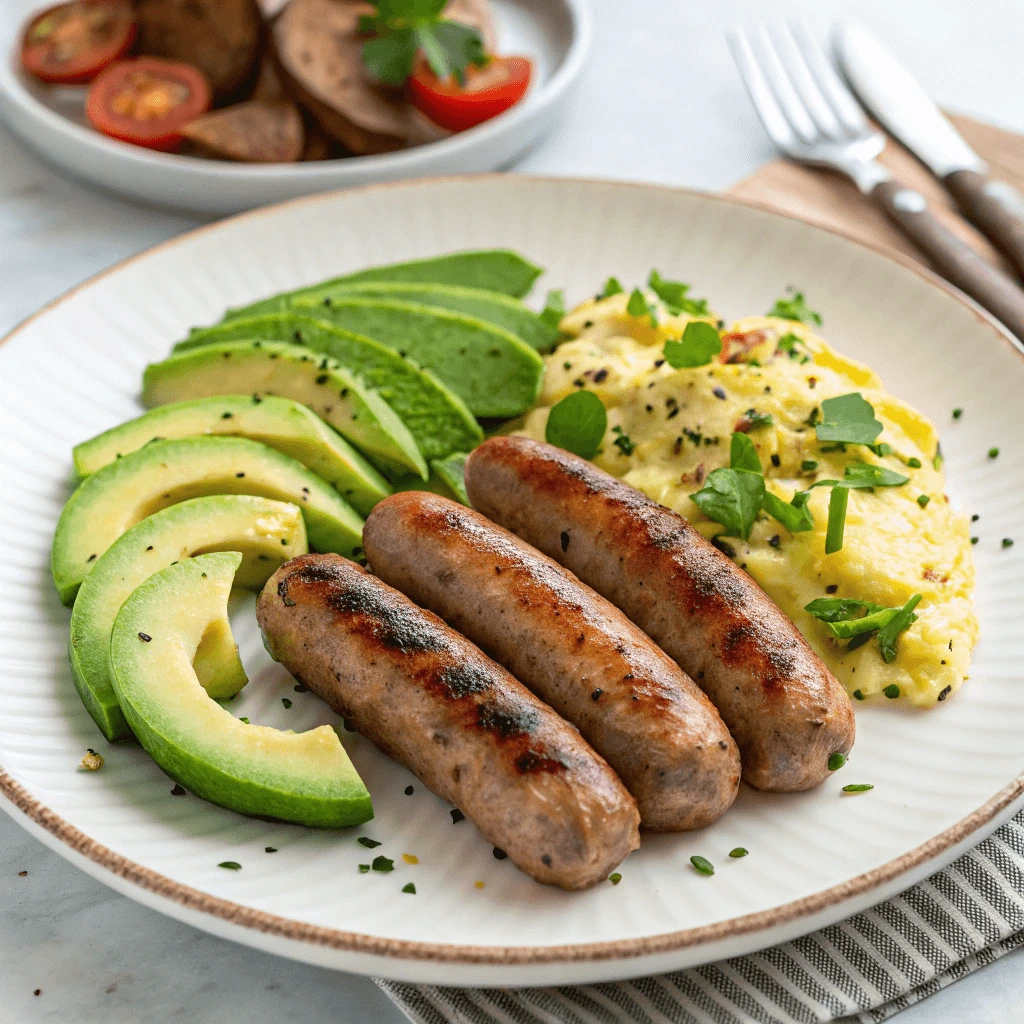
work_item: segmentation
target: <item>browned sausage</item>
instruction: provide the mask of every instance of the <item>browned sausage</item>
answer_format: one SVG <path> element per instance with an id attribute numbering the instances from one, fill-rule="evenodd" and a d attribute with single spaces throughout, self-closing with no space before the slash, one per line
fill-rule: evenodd
<path id="1" fill-rule="evenodd" d="M 720 817 L 734 801 L 741 777 L 737 747 L 713 705 L 683 671 L 619 610 L 555 562 L 473 510 L 430 492 L 401 492 L 376 505 L 364 526 L 363 545 L 373 571 L 474 641 L 555 710 L 578 727 L 586 740 L 608 761 L 637 801 L 643 825 L 660 830 L 678 831 L 703 827 Z"/>
<path id="2" fill-rule="evenodd" d="M 476 449 L 466 463 L 466 486 L 472 505 L 561 563 L 620 608 L 670 655 L 710 697 L 739 745 L 745 780 L 759 789 L 796 792 L 817 786 L 828 774 L 828 758 L 834 752 L 848 753 L 854 741 L 855 720 L 847 693 L 805 641 L 795 626 L 749 577 L 682 518 L 574 454 L 522 437 L 495 437 Z"/>
<path id="3" fill-rule="evenodd" d="M 301 556 L 285 564 L 269 580 L 258 601 L 256 614 L 271 654 L 388 755 L 408 767 L 435 793 L 459 807 L 491 842 L 537 881 L 579 890 L 602 880 L 639 842 L 637 805 L 612 771 L 574 729 L 465 638 L 354 563 L 334 554 Z"/>

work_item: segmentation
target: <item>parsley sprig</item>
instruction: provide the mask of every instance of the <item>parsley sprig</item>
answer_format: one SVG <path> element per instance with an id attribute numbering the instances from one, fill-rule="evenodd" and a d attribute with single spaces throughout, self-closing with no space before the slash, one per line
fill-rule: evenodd
<path id="1" fill-rule="evenodd" d="M 464 83 L 466 67 L 473 65 L 482 68 L 487 62 L 482 36 L 475 28 L 440 17 L 448 0 L 375 0 L 376 13 L 362 16 L 359 23 L 360 32 L 375 35 L 362 47 L 362 60 L 370 74 L 380 82 L 393 86 L 402 86 L 411 74 L 417 52 L 422 50 L 432 71 L 441 80 L 455 79 L 460 85 Z"/>
<path id="2" fill-rule="evenodd" d="M 546 425 L 545 438 L 547 442 L 588 459 L 593 458 L 599 451 L 607 426 L 607 413 L 599 397 L 591 391 L 581 390 L 568 395 L 551 408 Z"/>
<path id="3" fill-rule="evenodd" d="M 810 326 L 821 326 L 823 321 L 821 315 L 808 307 L 803 292 L 793 292 L 790 296 L 777 299 L 772 309 L 768 311 L 767 316 L 801 322 Z"/>

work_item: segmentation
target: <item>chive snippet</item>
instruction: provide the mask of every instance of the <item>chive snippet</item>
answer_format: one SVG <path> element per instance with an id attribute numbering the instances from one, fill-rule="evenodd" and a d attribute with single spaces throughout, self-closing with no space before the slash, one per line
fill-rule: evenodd
<path id="1" fill-rule="evenodd" d="M 749 851 L 745 848 L 741 847 L 736 847 L 729 852 L 729 857 L 736 859 L 748 856 Z"/>
<path id="2" fill-rule="evenodd" d="M 890 699 L 897 699 L 900 695 L 900 687 L 896 684 L 890 684 L 883 689 L 883 694 Z"/>
<path id="3" fill-rule="evenodd" d="M 847 758 L 842 752 L 837 751 L 830 754 L 828 761 L 828 769 L 833 772 L 838 770 L 846 764 Z"/>
<path id="4" fill-rule="evenodd" d="M 608 876 L 608 881 L 614 885 L 618 885 L 622 878 L 621 873 L 615 872 Z"/>
<path id="5" fill-rule="evenodd" d="M 875 787 L 871 784 L 850 784 L 842 787 L 842 792 L 847 793 L 854 793 L 865 792 L 873 789 Z"/>
<path id="6" fill-rule="evenodd" d="M 241 870 L 242 867 L 240 863 L 232 861 L 226 861 L 218 864 L 218 867 L 225 869 L 236 871 Z"/>
<path id="7" fill-rule="evenodd" d="M 849 489 L 845 487 L 833 487 L 830 493 L 829 507 L 825 546 L 825 554 L 835 553 L 842 550 L 849 493 Z"/>
<path id="8" fill-rule="evenodd" d="M 383 844 L 380 842 L 368 837 L 362 836 L 357 839 L 358 844 L 370 849 L 375 848 Z"/>
<path id="9" fill-rule="evenodd" d="M 994 446 L 988 450 L 988 456 L 990 459 L 994 459 L 999 456 L 1000 449 Z"/>
<path id="10" fill-rule="evenodd" d="M 401 892 L 411 894 L 416 894 L 416 888 L 414 883 L 410 882 L 403 886 Z"/>
<path id="11" fill-rule="evenodd" d="M 714 867 L 709 860 L 699 855 L 690 856 L 690 862 L 697 872 L 703 875 L 708 876 L 714 875 L 715 871 Z"/>

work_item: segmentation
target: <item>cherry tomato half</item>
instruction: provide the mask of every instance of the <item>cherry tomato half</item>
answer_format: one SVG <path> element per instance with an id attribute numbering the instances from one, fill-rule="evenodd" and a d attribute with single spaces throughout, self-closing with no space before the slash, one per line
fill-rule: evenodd
<path id="1" fill-rule="evenodd" d="M 144 57 L 115 63 L 103 70 L 90 87 L 86 103 L 86 114 L 91 126 L 110 137 L 155 150 L 174 151 L 182 142 L 181 128 L 187 123 L 210 108 L 211 89 L 203 73 L 191 65 L 154 58 Z"/>
<path id="2" fill-rule="evenodd" d="M 91 81 L 99 71 L 125 54 L 134 42 L 137 28 L 131 4 L 125 0 L 73 0 L 44 10 L 31 19 L 22 35 L 21 60 L 24 70 L 33 77 L 52 84 L 83 84 Z"/>
<path id="3" fill-rule="evenodd" d="M 412 103 L 424 114 L 438 125 L 451 131 L 465 130 L 496 116 L 516 104 L 526 93 L 532 74 L 532 63 L 528 58 L 518 56 L 492 57 L 483 69 L 470 65 L 466 70 L 465 81 L 461 86 L 454 77 L 442 81 L 432 71 L 425 57 L 419 56 L 408 84 Z"/>

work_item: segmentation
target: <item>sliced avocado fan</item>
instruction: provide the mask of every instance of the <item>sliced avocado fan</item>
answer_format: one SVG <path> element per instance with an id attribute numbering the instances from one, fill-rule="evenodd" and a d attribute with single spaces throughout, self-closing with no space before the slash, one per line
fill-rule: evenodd
<path id="1" fill-rule="evenodd" d="M 353 293 L 342 292 L 307 307 L 312 314 L 344 329 L 374 339 L 435 374 L 476 416 L 508 418 L 524 413 L 537 401 L 545 364 L 537 351 L 509 332 L 477 318 L 412 303 L 357 296 Z M 306 299 L 295 300 L 295 311 L 303 310 Z"/>
<path id="2" fill-rule="evenodd" d="M 82 582 L 104 552 L 126 531 L 156 511 L 194 497 L 216 494 L 250 494 L 291 502 L 302 510 L 310 545 L 316 550 L 352 556 L 361 546 L 362 519 L 331 486 L 293 459 L 261 443 L 240 437 L 194 437 L 155 442 L 102 468 L 85 479 L 70 497 L 58 520 L 51 555 L 52 578 L 64 604 L 71 605 Z"/>
<path id="3" fill-rule="evenodd" d="M 210 698 L 197 677 L 192 661 L 212 626 L 229 635 L 227 603 L 240 553 L 221 552 L 185 559 L 156 573 L 134 590 L 119 611 L 113 627 L 110 646 L 111 681 L 126 720 L 146 750 L 167 774 L 197 796 L 240 813 L 275 818 L 321 828 L 341 828 L 365 822 L 374 816 L 370 796 L 333 728 L 325 725 L 300 733 L 244 723 Z"/>
<path id="4" fill-rule="evenodd" d="M 380 395 L 408 429 L 425 459 L 444 457 L 454 451 L 471 449 L 482 440 L 483 434 L 474 417 L 462 400 L 432 374 L 419 368 L 388 346 L 306 315 L 312 312 L 318 316 L 320 311 L 304 308 L 296 311 L 233 320 L 196 332 L 175 346 L 175 354 L 201 347 L 233 341 L 260 339 L 301 344 L 305 348 L 331 357 Z"/>
<path id="5" fill-rule="evenodd" d="M 280 310 L 282 298 L 293 298 L 306 292 L 331 290 L 340 285 L 373 282 L 439 284 L 481 289 L 520 298 L 527 294 L 543 269 L 512 250 L 497 249 L 459 252 L 435 257 L 369 268 L 303 288 L 281 293 L 258 302 L 229 310 L 225 317 L 247 316 Z"/>
<path id="6" fill-rule="evenodd" d="M 143 381 L 143 402 L 150 407 L 204 397 L 238 394 L 260 397 L 275 395 L 301 402 L 326 421 L 388 475 L 416 473 L 425 479 L 429 470 L 411 434 L 391 407 L 375 392 L 335 360 L 300 345 L 256 340 L 249 342 L 228 342 L 192 348 L 146 368 Z"/>
<path id="7" fill-rule="evenodd" d="M 133 420 L 115 427 L 74 447 L 73 455 L 76 472 L 82 478 L 153 441 L 195 436 L 216 435 L 242 436 L 262 442 L 294 458 L 333 486 L 356 510 L 365 515 L 392 490 L 382 475 L 376 470 L 335 431 L 306 407 L 290 399 L 273 396 L 225 395 L 160 406 Z"/>
<path id="8" fill-rule="evenodd" d="M 226 550 L 238 551 L 243 557 L 234 584 L 258 590 L 282 563 L 308 550 L 304 520 L 298 506 L 255 496 L 234 494 L 193 498 L 151 514 L 119 537 L 95 563 L 78 592 L 71 618 L 69 654 L 75 685 L 89 713 L 107 739 L 113 741 L 130 733 L 114 693 L 108 662 L 111 632 L 117 613 L 133 590 L 156 572 L 195 553 Z M 193 664 L 200 682 L 211 697 L 222 699 L 232 696 L 246 683 L 244 672 L 231 671 L 232 663 L 225 653 L 235 649 L 230 636 L 215 628 L 205 636 Z"/>

